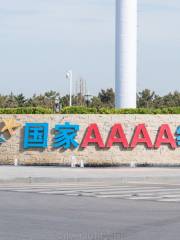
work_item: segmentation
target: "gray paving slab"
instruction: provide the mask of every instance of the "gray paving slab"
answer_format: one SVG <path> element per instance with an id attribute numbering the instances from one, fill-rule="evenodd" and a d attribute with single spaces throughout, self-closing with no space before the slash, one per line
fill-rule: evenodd
<path id="1" fill-rule="evenodd" d="M 78 183 L 80 184 L 84 182 L 98 182 L 100 183 L 112 181 L 121 183 L 134 182 L 141 182 L 165 184 L 180 184 L 179 180 L 180 178 L 180 168 L 126 168 L 86 168 L 82 169 L 78 168 L 74 168 L 48 167 L 24 167 L 4 166 L 0 166 L 0 183 L 11 183 L 15 182 L 24 183 L 57 183 Z"/>

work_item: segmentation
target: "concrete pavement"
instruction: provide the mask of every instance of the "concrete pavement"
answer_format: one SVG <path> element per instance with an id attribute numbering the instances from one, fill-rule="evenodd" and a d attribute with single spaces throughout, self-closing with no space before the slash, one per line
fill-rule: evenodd
<path id="1" fill-rule="evenodd" d="M 49 195 L 9 192 L 0 192 L 0 239 L 5 240 L 142 240 L 179 240 L 180 232 L 180 207 L 179 203 L 166 203 L 125 200 L 118 199 L 75 197 L 55 195 Z"/>
<path id="2" fill-rule="evenodd" d="M 73 168 L 51 167 L 26 167 L 4 166 L 0 166 L 0 183 L 7 182 L 23 182 L 27 183 L 38 182 L 84 182 L 100 182 L 113 181 L 126 183 L 131 182 L 136 182 L 167 183 L 179 184 L 180 174 L 180 168 L 82 168 L 84 169 L 78 168 Z"/>

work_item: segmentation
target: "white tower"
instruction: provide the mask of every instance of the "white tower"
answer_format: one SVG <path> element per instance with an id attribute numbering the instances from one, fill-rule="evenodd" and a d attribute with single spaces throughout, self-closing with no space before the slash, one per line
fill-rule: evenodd
<path id="1" fill-rule="evenodd" d="M 116 98 L 116 108 L 136 108 L 136 92 L 137 70 L 137 25 L 138 7 L 137 0 L 116 0 L 116 84 L 115 88 Z"/>

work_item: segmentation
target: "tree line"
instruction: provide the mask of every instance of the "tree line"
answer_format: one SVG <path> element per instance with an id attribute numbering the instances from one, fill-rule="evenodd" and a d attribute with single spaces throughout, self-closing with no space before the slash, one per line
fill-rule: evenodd
<path id="1" fill-rule="evenodd" d="M 0 95 L 0 108 L 7 108 L 28 107 L 45 107 L 50 109 L 54 109 L 55 102 L 58 98 L 61 108 L 69 106 L 69 94 L 61 97 L 59 93 L 55 91 L 48 91 L 43 94 L 35 95 L 35 93 L 32 97 L 26 98 L 22 93 L 17 95 L 12 93 L 8 95 Z M 153 108 L 176 107 L 180 107 L 180 92 L 176 91 L 172 93 L 168 93 L 167 95 L 161 96 L 152 91 L 147 89 L 137 93 L 137 108 Z M 72 102 L 73 106 L 84 106 L 93 107 L 98 109 L 103 108 L 115 108 L 115 94 L 112 88 L 104 90 L 103 89 L 95 96 L 89 96 L 91 95 L 82 96 L 81 94 L 73 95 L 72 98 Z"/>

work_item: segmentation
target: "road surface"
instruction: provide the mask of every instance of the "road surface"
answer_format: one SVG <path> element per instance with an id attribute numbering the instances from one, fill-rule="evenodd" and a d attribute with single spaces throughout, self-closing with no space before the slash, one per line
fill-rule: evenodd
<path id="1" fill-rule="evenodd" d="M 171 188 L 178 192 L 178 186 L 141 186 L 141 191 L 139 190 L 140 186 L 122 186 L 106 185 L 107 186 L 77 185 L 70 184 L 65 186 L 49 185 L 24 185 L 12 186 L 8 185 L 0 186 L 0 239 L 5 240 L 142 240 L 162 240 L 179 240 L 180 232 L 180 204 L 175 201 L 161 201 L 149 199 L 138 198 L 134 200 L 140 193 L 150 193 L 162 195 L 164 196 L 165 192 L 164 188 L 167 188 L 168 195 L 175 195 L 173 191 L 169 191 Z M 112 196 L 112 192 L 124 191 L 122 196 L 133 194 L 134 198 L 130 199 L 120 196 L 116 197 Z M 95 195 L 84 195 L 87 193 L 95 193 Z M 102 193 L 103 197 L 95 196 Z M 151 190 L 148 192 L 144 192 L 144 190 Z"/>

